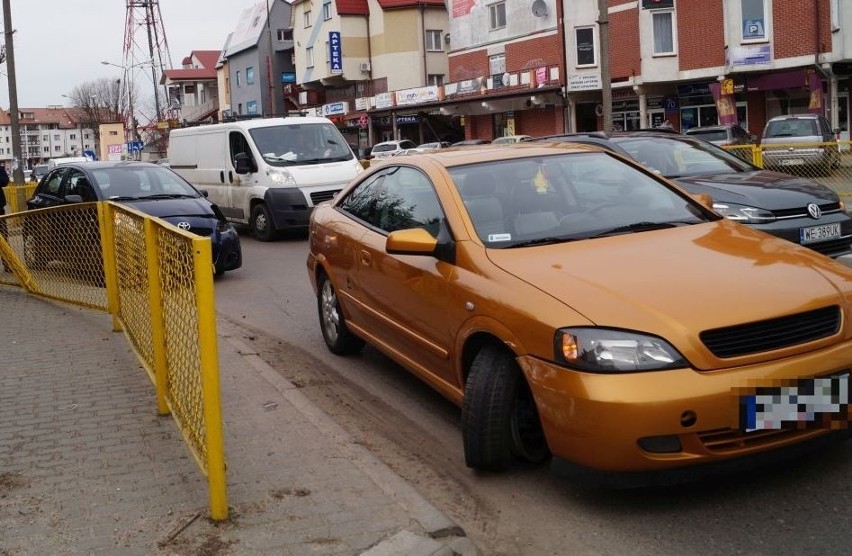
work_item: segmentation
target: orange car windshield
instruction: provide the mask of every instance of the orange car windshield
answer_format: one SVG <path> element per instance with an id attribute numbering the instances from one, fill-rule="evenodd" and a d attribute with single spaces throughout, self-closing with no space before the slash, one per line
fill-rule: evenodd
<path id="1" fill-rule="evenodd" d="M 449 168 L 449 172 L 460 194 L 478 236 L 490 248 L 506 248 L 598 237 L 610 232 L 635 233 L 679 225 L 695 224 L 718 218 L 689 198 L 651 175 L 607 153 L 571 153 L 531 158 L 514 159 Z"/>

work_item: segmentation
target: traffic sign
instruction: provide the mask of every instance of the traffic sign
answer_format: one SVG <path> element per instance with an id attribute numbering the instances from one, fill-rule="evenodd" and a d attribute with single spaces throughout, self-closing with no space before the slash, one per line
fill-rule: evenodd
<path id="1" fill-rule="evenodd" d="M 127 143 L 127 148 L 128 152 L 137 152 L 142 150 L 144 146 L 144 142 L 140 140 L 135 140 Z"/>

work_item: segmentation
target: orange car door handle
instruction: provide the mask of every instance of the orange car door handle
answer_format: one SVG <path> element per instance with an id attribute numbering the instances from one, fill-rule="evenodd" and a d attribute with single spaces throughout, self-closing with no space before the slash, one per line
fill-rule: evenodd
<path id="1" fill-rule="evenodd" d="M 371 256 L 369 252 L 365 251 L 361 251 L 361 260 L 362 264 L 366 265 L 370 265 L 371 261 Z"/>

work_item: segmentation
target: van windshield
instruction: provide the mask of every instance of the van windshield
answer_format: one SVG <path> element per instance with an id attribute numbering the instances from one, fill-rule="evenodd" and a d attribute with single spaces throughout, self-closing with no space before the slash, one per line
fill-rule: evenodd
<path id="1" fill-rule="evenodd" d="M 303 124 L 293 124 L 256 128 L 249 131 L 265 162 L 273 166 L 288 166 L 306 164 L 314 164 L 350 160 L 355 157 L 351 149 L 335 126 L 329 123 L 307 123 Z"/>

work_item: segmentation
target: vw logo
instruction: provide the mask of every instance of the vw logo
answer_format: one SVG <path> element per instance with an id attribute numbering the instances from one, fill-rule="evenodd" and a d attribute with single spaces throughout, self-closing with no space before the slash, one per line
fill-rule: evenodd
<path id="1" fill-rule="evenodd" d="M 177 224 L 177 227 L 183 230 L 188 230 L 190 229 L 190 225 L 188 222 L 182 221 Z M 818 206 L 817 208 L 815 205 L 811 205 L 815 207 L 817 211 L 819 211 Z M 809 206 L 809 211 L 811 211 L 810 207 Z M 813 214 L 813 212 L 810 213 Z"/>
<path id="2" fill-rule="evenodd" d="M 822 213 L 820 207 L 817 205 L 812 203 L 807 205 L 807 209 L 810 216 L 815 219 L 819 219 Z"/>

